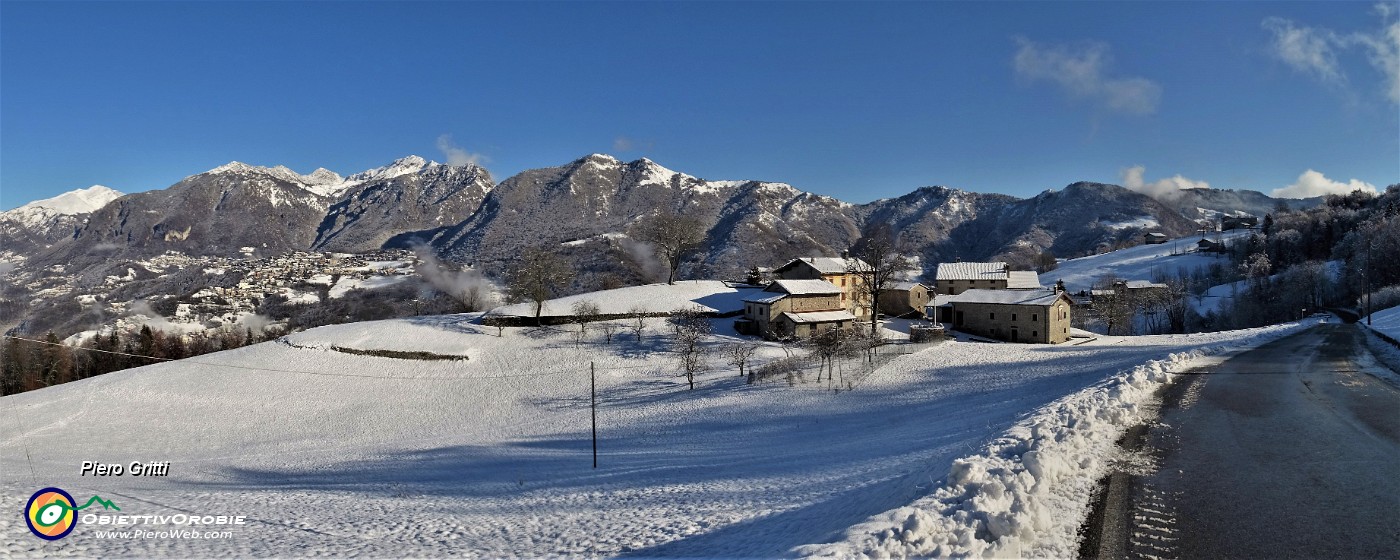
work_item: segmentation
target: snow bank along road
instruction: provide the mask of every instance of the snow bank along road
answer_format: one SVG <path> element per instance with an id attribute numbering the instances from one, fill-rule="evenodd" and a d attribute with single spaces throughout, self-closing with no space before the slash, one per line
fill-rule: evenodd
<path id="1" fill-rule="evenodd" d="M 1393 557 L 1400 551 L 1400 390 L 1367 372 L 1373 367 L 1357 325 L 1325 325 L 1245 353 L 1216 366 L 1201 369 L 1178 386 L 1181 404 L 1164 412 L 1160 425 L 1150 432 L 1148 443 L 1158 465 L 1153 474 L 1134 478 L 1129 553 L 1134 556 L 1163 558 L 1246 557 L 1372 558 Z"/>
<path id="2" fill-rule="evenodd" d="M 1106 406 L 1147 389 L 1105 388 L 1103 381 L 1130 371 L 1129 380 L 1150 388 L 1143 362 L 1276 337 L 1298 326 L 1181 336 L 1107 337 L 1079 346 L 948 343 L 893 360 L 850 391 L 836 394 L 815 383 L 747 385 L 717 357 L 689 392 L 664 341 L 671 329 L 653 319 L 639 340 L 627 330 L 607 342 L 595 327 L 580 344 L 563 328 L 505 329 L 502 336 L 462 315 L 329 326 L 291 335 L 285 339 L 187 360 L 137 368 L 0 399 L 0 504 L 0 557 L 302 557 L 306 556 L 441 557 L 641 556 L 768 557 L 792 555 L 797 545 L 831 542 L 855 523 L 935 492 L 956 460 L 991 445 L 1009 454 L 1017 444 L 988 444 L 1024 421 L 1025 434 L 1068 438 L 1057 409 L 1026 415 L 1085 389 Z M 107 526 L 79 523 L 69 536 L 51 542 L 32 537 L 18 511 L 34 492 L 49 485 L 65 489 L 80 503 L 95 495 L 115 502 L 127 516 L 246 516 L 246 524 L 227 528 L 228 538 L 101 538 L 105 530 L 161 529 L 128 519 Z M 168 477 L 81 475 L 81 463 L 169 462 Z M 598 365 L 599 469 L 590 468 L 588 363 Z M 332 348 L 466 355 L 462 361 L 424 361 L 343 353 Z M 1106 426 L 1123 412 L 1107 408 L 1096 417 L 1072 420 L 1074 426 Z M 1077 468 L 1046 459 L 1028 462 L 1040 473 L 1073 473 Z M 997 472 L 963 467 L 958 480 L 981 480 Z M 783 349 L 768 346 L 757 361 L 784 357 Z M 1001 523 L 996 529 L 1030 531 L 1032 523 Z M 719 334 L 707 342 L 713 352 L 733 339 Z"/>

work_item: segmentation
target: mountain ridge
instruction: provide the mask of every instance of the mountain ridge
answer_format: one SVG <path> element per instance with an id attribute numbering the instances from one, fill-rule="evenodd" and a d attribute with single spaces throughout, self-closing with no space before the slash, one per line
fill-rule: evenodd
<path id="1" fill-rule="evenodd" d="M 524 246 L 555 246 L 579 271 L 578 284 L 600 283 L 609 275 L 633 282 L 647 280 L 648 256 L 626 235 L 631 223 L 654 212 L 678 212 L 700 218 L 706 234 L 703 246 L 682 265 L 685 273 L 724 277 L 800 255 L 836 255 L 876 228 L 890 228 L 901 250 L 919 257 L 926 271 L 939 261 L 996 259 L 1025 264 L 1047 251 L 1065 257 L 1129 243 L 1148 229 L 1180 237 L 1198 229 L 1197 221 L 1221 213 L 1278 205 L 1310 204 L 1278 201 L 1256 192 L 1189 193 L 1173 204 L 1115 185 L 1079 181 L 1026 198 L 937 186 L 920 187 L 904 195 L 858 204 L 800 190 L 786 183 L 746 180 L 709 181 L 665 167 L 646 157 L 628 162 L 596 152 L 557 166 L 527 170 L 498 182 L 480 165 L 449 166 L 412 155 L 346 177 L 322 168 L 304 175 L 283 166 L 263 167 L 234 162 L 188 177 L 166 189 L 126 195 L 93 211 L 67 234 L 45 237 L 37 262 L 94 266 L 115 259 L 149 256 L 171 250 L 195 254 L 232 256 L 249 247 L 263 254 L 301 250 L 357 252 L 422 245 L 451 260 L 481 266 L 486 272 L 500 275 Z"/>

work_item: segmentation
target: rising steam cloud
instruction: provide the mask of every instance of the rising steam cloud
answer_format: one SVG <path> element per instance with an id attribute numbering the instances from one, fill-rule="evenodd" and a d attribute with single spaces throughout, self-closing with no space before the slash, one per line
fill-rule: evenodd
<path id="1" fill-rule="evenodd" d="M 444 265 L 430 248 L 424 244 L 419 243 L 411 247 L 419 259 L 414 271 L 438 290 L 465 302 L 474 289 L 478 295 L 480 307 L 491 308 L 499 299 L 499 288 L 479 271 L 468 267 L 457 269 Z"/>

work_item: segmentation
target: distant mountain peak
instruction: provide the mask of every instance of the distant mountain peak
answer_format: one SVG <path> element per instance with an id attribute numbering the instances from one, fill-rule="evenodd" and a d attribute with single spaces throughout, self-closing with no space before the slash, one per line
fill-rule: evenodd
<path id="1" fill-rule="evenodd" d="M 388 180 L 401 176 L 420 172 L 426 169 L 443 165 L 416 155 L 410 155 L 398 159 L 388 165 L 357 173 L 347 178 L 347 182 L 359 183 L 373 181 Z"/>
<path id="2" fill-rule="evenodd" d="M 125 194 L 102 185 L 94 185 L 88 188 L 69 191 L 51 198 L 34 201 L 4 213 L 7 214 L 25 209 L 43 208 L 50 210 L 52 214 L 72 215 L 90 213 Z"/>
<path id="3" fill-rule="evenodd" d="M 88 188 L 69 191 L 51 198 L 34 201 L 11 210 L 0 213 L 0 220 L 4 220 L 18 222 L 28 227 L 38 227 L 61 216 L 71 216 L 92 213 L 125 194 L 102 185 L 95 185 Z"/>

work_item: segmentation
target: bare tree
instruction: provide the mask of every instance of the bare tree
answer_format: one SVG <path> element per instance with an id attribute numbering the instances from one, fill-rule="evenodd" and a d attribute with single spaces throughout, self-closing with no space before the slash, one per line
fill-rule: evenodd
<path id="1" fill-rule="evenodd" d="M 700 310 L 685 310 L 672 316 L 672 323 L 676 328 L 676 335 L 674 339 L 674 345 L 680 357 L 680 365 L 692 391 L 694 388 L 694 378 L 695 374 L 705 369 L 707 365 L 700 343 L 712 332 L 712 325 Z"/>
<path id="2" fill-rule="evenodd" d="M 562 287 L 568 283 L 573 274 L 556 254 L 540 247 L 528 247 L 521 253 L 520 258 L 509 271 L 507 292 L 512 301 L 530 301 L 535 303 L 534 316 L 537 326 L 541 325 L 540 318 L 544 302 L 554 296 Z"/>
<path id="3" fill-rule="evenodd" d="M 585 336 L 588 322 L 594 320 L 599 313 L 599 308 L 597 304 L 590 301 L 576 301 L 571 308 L 571 320 L 577 324 L 579 328 L 575 333 L 575 346 L 578 347 Z"/>
<path id="4" fill-rule="evenodd" d="M 498 332 L 497 337 L 503 337 L 503 331 L 507 321 L 499 315 L 487 314 L 481 318 L 481 322 L 484 326 L 495 327 Z"/>
<path id="5" fill-rule="evenodd" d="M 613 337 L 621 327 L 618 323 L 605 321 L 600 324 L 600 328 L 604 334 L 606 344 L 610 344 Z"/>
<path id="6" fill-rule="evenodd" d="M 823 369 L 828 371 L 828 382 L 830 383 L 834 374 L 834 358 L 842 353 L 849 333 L 845 329 L 831 328 L 815 334 L 803 341 L 804 345 L 810 347 L 812 351 L 820 360 L 817 381 L 820 382 Z"/>
<path id="7" fill-rule="evenodd" d="M 664 260 L 668 268 L 668 284 L 675 284 L 678 266 L 685 254 L 701 246 L 705 236 L 704 226 L 699 219 L 673 212 L 665 212 L 645 217 L 632 228 L 632 237 L 653 244 L 659 254 Z"/>
<path id="8" fill-rule="evenodd" d="M 858 304 L 869 303 L 871 311 L 871 335 L 877 334 L 879 327 L 879 300 L 881 292 L 890 288 L 902 275 L 915 269 L 914 261 L 897 252 L 894 236 L 888 226 L 880 225 L 855 244 L 846 262 L 847 272 L 856 276 L 856 297 Z"/>
<path id="9" fill-rule="evenodd" d="M 1112 275 L 1107 274 L 1100 277 L 1093 287 L 1092 308 L 1105 325 L 1105 334 L 1113 335 L 1116 327 L 1119 331 L 1127 327 L 1127 334 L 1132 334 L 1132 319 L 1137 307 L 1137 303 L 1127 289 L 1123 281 Z"/>
<path id="10" fill-rule="evenodd" d="M 759 347 L 758 344 L 750 342 L 735 342 L 724 350 L 730 364 L 738 367 L 740 377 L 745 376 L 745 366 L 751 359 Z"/>
<path id="11" fill-rule="evenodd" d="M 636 337 L 637 342 L 641 343 L 642 337 L 642 333 L 644 329 L 647 312 L 644 307 L 638 305 L 630 308 L 627 313 L 628 317 L 632 319 L 631 329 Z"/>

